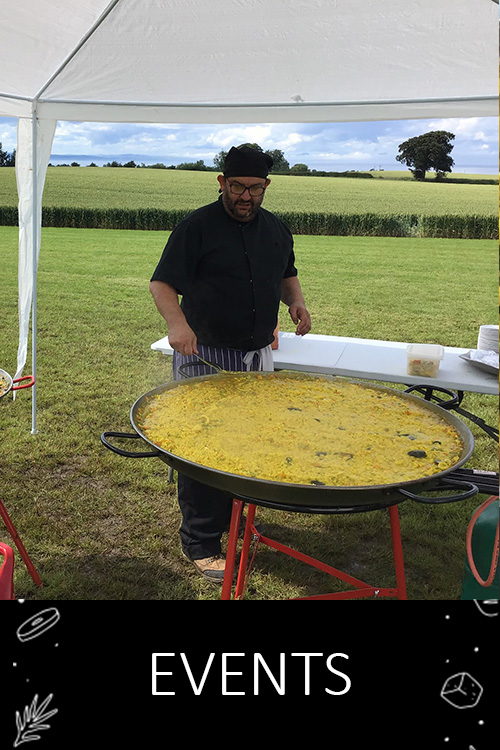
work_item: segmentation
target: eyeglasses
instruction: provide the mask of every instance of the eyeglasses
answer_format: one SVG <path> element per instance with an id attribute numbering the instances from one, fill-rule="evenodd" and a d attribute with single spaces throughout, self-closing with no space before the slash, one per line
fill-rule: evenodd
<path id="1" fill-rule="evenodd" d="M 247 190 L 252 197 L 261 196 L 265 192 L 266 186 L 256 184 L 249 186 L 241 185 L 243 184 L 236 182 L 229 183 L 229 188 L 231 193 L 237 195 L 241 195 Z"/>

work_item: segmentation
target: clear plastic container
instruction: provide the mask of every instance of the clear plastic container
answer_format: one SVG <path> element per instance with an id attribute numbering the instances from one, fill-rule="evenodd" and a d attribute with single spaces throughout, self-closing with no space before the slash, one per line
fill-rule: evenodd
<path id="1" fill-rule="evenodd" d="M 444 356 L 444 349 L 441 345 L 419 344 L 409 344 L 406 349 L 407 359 L 407 375 L 436 378 L 438 374 L 440 362 Z"/>

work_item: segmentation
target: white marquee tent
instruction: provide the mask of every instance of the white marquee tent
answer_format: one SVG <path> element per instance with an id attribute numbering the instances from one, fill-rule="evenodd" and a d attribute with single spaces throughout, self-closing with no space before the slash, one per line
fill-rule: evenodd
<path id="1" fill-rule="evenodd" d="M 30 317 L 32 313 L 33 371 L 36 375 L 36 281 L 40 243 L 41 209 L 43 187 L 57 121 L 75 121 L 208 123 L 325 122 L 483 116 L 498 116 L 498 0 L 243 0 L 0 0 L 0 115 L 19 118 L 16 169 L 19 198 L 19 323 L 18 378 L 26 362 Z M 36 432 L 36 391 L 34 387 L 32 432 Z"/>

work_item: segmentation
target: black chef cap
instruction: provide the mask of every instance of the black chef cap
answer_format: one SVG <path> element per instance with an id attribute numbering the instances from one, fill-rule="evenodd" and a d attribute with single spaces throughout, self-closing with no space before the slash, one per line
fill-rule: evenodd
<path id="1" fill-rule="evenodd" d="M 268 173 L 273 164 L 272 158 L 268 155 L 254 148 L 244 145 L 237 147 L 232 147 L 226 156 L 223 173 L 225 177 L 235 177 L 233 176 L 267 178 Z"/>

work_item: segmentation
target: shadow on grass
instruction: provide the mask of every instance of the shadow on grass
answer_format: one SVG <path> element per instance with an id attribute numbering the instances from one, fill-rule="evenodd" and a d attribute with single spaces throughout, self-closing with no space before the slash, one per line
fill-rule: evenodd
<path id="1" fill-rule="evenodd" d="M 38 588 L 32 580 L 22 561 L 16 559 L 15 597 L 33 600 L 194 600 L 201 598 L 219 598 L 218 589 L 203 581 L 198 582 L 196 574 L 184 561 L 152 560 L 120 555 L 89 554 L 71 558 L 55 554 L 43 564 L 35 564 L 42 581 L 42 587 Z M 174 567 L 174 563 L 179 567 L 178 571 Z"/>

